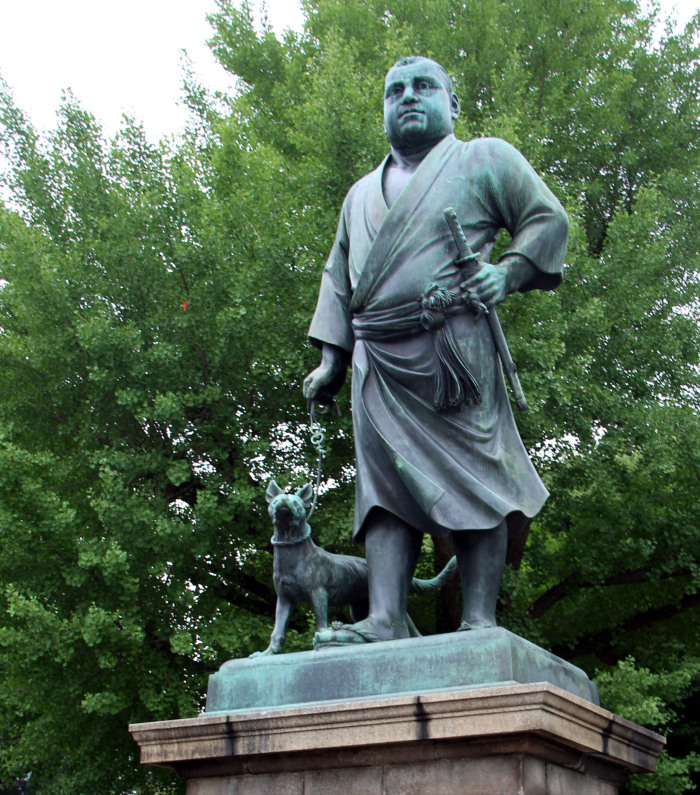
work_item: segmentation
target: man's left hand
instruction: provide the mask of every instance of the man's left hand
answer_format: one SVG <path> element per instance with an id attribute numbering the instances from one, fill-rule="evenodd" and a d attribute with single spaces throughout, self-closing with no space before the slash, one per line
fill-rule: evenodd
<path id="1" fill-rule="evenodd" d="M 480 265 L 479 269 L 459 285 L 465 299 L 470 292 L 477 299 L 488 308 L 492 307 L 503 301 L 508 294 L 508 269 L 503 265 L 496 265 L 486 262 Z"/>
<path id="2" fill-rule="evenodd" d="M 537 268 L 529 261 L 520 255 L 513 253 L 508 253 L 496 264 L 485 262 L 481 263 L 479 268 L 459 285 L 466 300 L 474 303 L 474 298 L 488 308 L 492 307 L 500 303 L 511 293 L 518 291 L 527 291 L 535 285 L 538 273 Z M 467 296 L 470 291 L 473 297 Z"/>

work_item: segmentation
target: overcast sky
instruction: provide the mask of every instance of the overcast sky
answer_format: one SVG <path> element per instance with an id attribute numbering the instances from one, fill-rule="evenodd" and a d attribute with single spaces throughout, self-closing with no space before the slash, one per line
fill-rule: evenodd
<path id="1" fill-rule="evenodd" d="M 12 89 L 16 103 L 40 130 L 53 127 L 63 91 L 69 87 L 84 107 L 98 117 L 109 136 L 117 131 L 124 111 L 144 122 L 148 136 L 153 140 L 182 128 L 187 112 L 178 104 L 182 85 L 182 49 L 186 50 L 202 83 L 212 89 L 227 89 L 230 85 L 227 72 L 217 63 L 206 44 L 213 32 L 205 16 L 217 10 L 215 0 L 14 0 L 0 0 L 0 75 Z M 303 18 L 298 0 L 268 0 L 269 17 L 280 35 L 288 26 L 300 30 Z"/>
<path id="2" fill-rule="evenodd" d="M 113 135 L 119 127 L 122 113 L 128 113 L 143 121 L 149 138 L 154 141 L 183 127 L 187 113 L 178 104 L 182 82 L 181 49 L 186 50 L 202 83 L 212 89 L 227 90 L 230 86 L 227 74 L 215 61 L 205 42 L 213 32 L 206 20 L 206 14 L 216 10 L 215 0 L 122 0 L 118 3 L 104 0 L 0 0 L 0 74 L 12 89 L 16 101 L 39 130 L 53 127 L 62 91 L 70 87 L 83 106 L 99 119 L 108 135 Z M 269 18 L 279 35 L 287 28 L 301 29 L 302 14 L 297 0 L 268 0 Z M 700 6 L 700 0 L 660 0 L 664 14 L 674 13 L 684 23 Z"/>

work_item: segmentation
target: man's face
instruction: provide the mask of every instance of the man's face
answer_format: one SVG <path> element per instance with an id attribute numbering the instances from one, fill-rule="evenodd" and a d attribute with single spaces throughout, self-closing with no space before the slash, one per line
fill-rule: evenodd
<path id="1" fill-rule="evenodd" d="M 437 141 L 453 131 L 453 123 L 459 112 L 459 103 L 455 94 L 450 95 L 441 78 L 441 73 L 437 65 L 426 59 L 403 66 L 392 68 L 387 75 L 385 83 L 384 116 L 386 134 L 392 146 L 400 150 L 418 147 Z"/>

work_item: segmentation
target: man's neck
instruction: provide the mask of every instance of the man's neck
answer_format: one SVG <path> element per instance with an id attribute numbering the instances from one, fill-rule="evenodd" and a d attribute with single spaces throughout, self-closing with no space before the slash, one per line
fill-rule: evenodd
<path id="1" fill-rule="evenodd" d="M 386 204 L 390 208 L 407 185 L 420 164 L 435 146 L 448 137 L 454 137 L 451 133 L 430 143 L 414 149 L 399 149 L 392 146 L 391 155 L 386 163 L 382 176 L 382 190 Z"/>
<path id="2" fill-rule="evenodd" d="M 391 165 L 411 171 L 415 170 L 420 163 L 433 148 L 448 136 L 453 136 L 452 132 L 447 135 L 425 144 L 409 148 L 399 148 L 391 145 L 391 157 L 392 161 Z"/>

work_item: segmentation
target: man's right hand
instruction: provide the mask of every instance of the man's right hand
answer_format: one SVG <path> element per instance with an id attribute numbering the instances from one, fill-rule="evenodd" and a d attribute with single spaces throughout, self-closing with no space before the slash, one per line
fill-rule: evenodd
<path id="1" fill-rule="evenodd" d="M 336 374 L 334 370 L 330 365 L 326 365 L 322 363 L 307 376 L 303 383 L 303 391 L 304 397 L 310 400 L 317 397 L 319 390 L 323 389 L 331 384 Z"/>
<path id="2" fill-rule="evenodd" d="M 322 403 L 330 403 L 344 383 L 349 356 L 347 352 L 336 346 L 324 342 L 322 352 L 322 363 L 308 375 L 303 383 L 303 395 L 308 400 L 317 400 Z"/>

